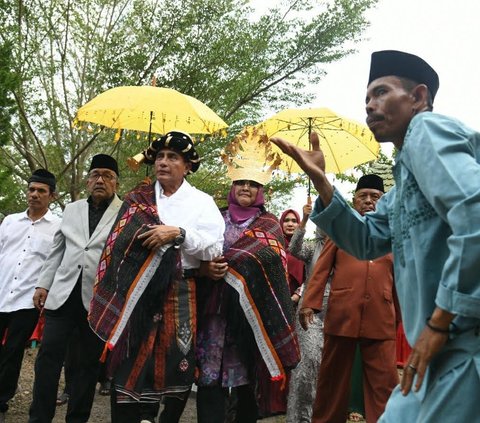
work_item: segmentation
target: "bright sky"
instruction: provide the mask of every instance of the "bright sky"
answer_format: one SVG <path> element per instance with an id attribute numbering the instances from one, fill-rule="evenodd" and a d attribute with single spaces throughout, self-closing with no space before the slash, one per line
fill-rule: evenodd
<path id="1" fill-rule="evenodd" d="M 450 0 L 380 0 L 375 8 L 369 11 L 367 15 L 371 25 L 364 34 L 365 40 L 356 46 L 358 52 L 340 61 L 326 67 L 327 75 L 316 87 L 317 97 L 312 99 L 311 107 L 327 107 L 340 114 L 364 123 L 365 116 L 364 103 L 371 53 L 378 50 L 391 49 L 406 51 L 418 55 L 427 61 L 439 73 L 440 85 L 434 104 L 436 112 L 453 116 L 480 131 L 480 26 L 477 21 L 480 14 L 480 0 L 458 0 L 454 3 Z M 299 193 L 294 200 L 293 208 L 300 211 L 305 198 L 305 193 Z M 278 3 L 274 0 L 262 0 L 262 6 L 273 5 Z"/>
<path id="2" fill-rule="evenodd" d="M 480 59 L 479 55 L 480 27 L 478 20 L 480 13 L 480 2 L 476 0 L 458 0 L 454 3 L 450 0 L 379 0 L 378 6 L 367 14 L 372 26 L 364 33 L 367 40 L 359 44 L 357 53 L 327 67 L 328 74 L 318 86 L 318 96 L 311 104 L 317 106 L 327 106 L 338 113 L 363 122 L 365 117 L 364 103 L 371 53 L 377 50 L 392 49 L 405 51 L 418 55 L 427 61 L 439 74 L 440 86 L 435 102 L 435 110 L 440 113 L 454 116 L 475 129 L 480 129 Z"/>

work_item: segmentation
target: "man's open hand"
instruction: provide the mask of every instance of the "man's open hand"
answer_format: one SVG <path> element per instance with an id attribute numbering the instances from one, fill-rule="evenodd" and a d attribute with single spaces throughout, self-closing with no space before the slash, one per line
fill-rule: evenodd
<path id="1" fill-rule="evenodd" d="M 319 138 L 317 133 L 312 132 L 310 136 L 310 142 L 313 150 L 305 150 L 298 147 L 281 138 L 274 137 L 269 140 L 276 145 L 286 154 L 293 158 L 301 168 L 310 178 L 313 184 L 318 192 L 324 206 L 326 207 L 330 202 L 333 196 L 333 188 L 325 176 L 325 158 L 320 146 Z"/>

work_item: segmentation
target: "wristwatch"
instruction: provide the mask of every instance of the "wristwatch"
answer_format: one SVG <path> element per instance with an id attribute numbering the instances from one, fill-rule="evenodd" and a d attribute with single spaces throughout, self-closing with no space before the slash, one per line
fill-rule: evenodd
<path id="1" fill-rule="evenodd" d="M 178 248 L 185 240 L 186 232 L 184 228 L 179 227 L 180 233 L 180 234 L 175 237 L 174 241 L 174 245 Z"/>

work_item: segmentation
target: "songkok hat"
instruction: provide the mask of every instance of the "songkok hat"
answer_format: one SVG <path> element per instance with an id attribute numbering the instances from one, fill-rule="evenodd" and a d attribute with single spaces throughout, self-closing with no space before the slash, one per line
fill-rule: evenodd
<path id="1" fill-rule="evenodd" d="M 32 174 L 28 181 L 28 183 L 35 182 L 43 183 L 49 186 L 50 187 L 52 192 L 55 192 L 56 188 L 56 179 L 54 175 L 50 172 L 44 169 L 36 169 Z"/>
<path id="2" fill-rule="evenodd" d="M 200 165 L 201 160 L 195 149 L 192 137 L 187 133 L 175 130 L 169 132 L 160 138 L 153 141 L 150 146 L 143 154 L 145 158 L 144 163 L 149 164 L 153 164 L 155 161 L 156 155 L 164 148 L 170 149 L 182 155 L 186 161 L 191 163 L 191 171 L 188 173 L 193 173 L 197 171 Z"/>
<path id="3" fill-rule="evenodd" d="M 371 64 L 368 85 L 377 78 L 388 76 L 395 76 L 409 79 L 420 84 L 424 84 L 428 87 L 433 100 L 439 88 L 439 79 L 438 75 L 435 71 L 428 63 L 418 56 L 404 52 L 392 50 L 376 51 L 371 55 Z"/>
<path id="4" fill-rule="evenodd" d="M 119 176 L 118 165 L 116 160 L 112 157 L 108 155 L 104 154 L 98 154 L 94 156 L 93 156 L 89 170 L 89 172 L 94 169 L 101 168 L 109 169 L 115 172 L 117 176 Z"/>
<path id="5" fill-rule="evenodd" d="M 359 179 L 356 187 L 355 192 L 361 189 L 375 189 L 379 191 L 384 192 L 384 186 L 383 179 L 377 175 L 375 174 L 370 174 L 368 175 L 364 175 Z"/>
<path id="6" fill-rule="evenodd" d="M 271 179 L 273 170 L 278 167 L 281 160 L 278 154 L 272 152 L 271 145 L 266 134 L 261 129 L 247 126 L 227 145 L 222 155 L 222 159 L 227 167 L 227 175 L 232 181 L 245 180 L 250 180 L 263 185 L 267 184 Z"/>

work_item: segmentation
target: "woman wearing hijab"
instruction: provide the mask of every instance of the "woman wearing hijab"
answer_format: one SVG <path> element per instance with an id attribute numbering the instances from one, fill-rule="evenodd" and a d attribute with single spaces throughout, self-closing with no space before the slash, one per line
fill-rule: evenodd
<path id="1" fill-rule="evenodd" d="M 308 331 L 303 330 L 298 319 L 297 311 L 295 325 L 301 352 L 301 361 L 296 368 L 291 371 L 288 394 L 288 403 L 286 417 L 286 423 L 307 423 L 311 421 L 313 403 L 315 399 L 317 378 L 323 349 L 323 322 L 324 312 L 315 314 Z M 308 282 L 308 278 L 319 256 L 325 241 L 325 235 L 317 226 L 312 240 L 305 240 L 306 225 L 312 210 L 311 202 L 309 199 L 303 207 L 303 217 L 290 238 L 288 246 L 288 254 L 306 264 L 305 282 L 298 288 L 292 296 L 292 300 L 301 305 L 301 297 Z M 324 299 L 324 311 L 327 305 L 329 288 L 327 288 Z"/>
<path id="2" fill-rule="evenodd" d="M 290 294 L 293 297 L 298 288 L 303 284 L 304 280 L 305 263 L 293 255 L 288 250 L 290 241 L 295 231 L 300 223 L 300 216 L 294 209 L 287 209 L 282 214 L 280 218 L 280 225 L 282 229 L 285 240 L 287 251 L 288 275 L 288 279 Z"/>
<path id="3" fill-rule="evenodd" d="M 205 263 L 200 272 L 208 276 L 197 284 L 199 314 L 196 351 L 198 371 L 197 413 L 199 423 L 224 423 L 226 405 L 230 388 L 237 398 L 236 421 L 244 423 L 256 422 L 258 418 L 286 412 L 281 393 L 285 396 L 286 382 L 285 370 L 295 366 L 299 360 L 299 350 L 293 327 L 293 308 L 287 283 L 285 242 L 281 227 L 276 217 L 265 210 L 263 185 L 270 180 L 270 172 L 254 169 L 251 160 L 236 166 L 230 166 L 228 173 L 233 182 L 228 197 L 228 207 L 221 212 L 225 221 L 224 246 L 223 255 Z"/>

